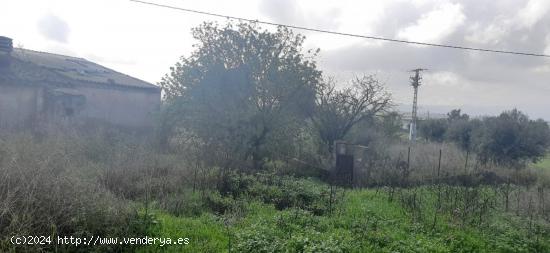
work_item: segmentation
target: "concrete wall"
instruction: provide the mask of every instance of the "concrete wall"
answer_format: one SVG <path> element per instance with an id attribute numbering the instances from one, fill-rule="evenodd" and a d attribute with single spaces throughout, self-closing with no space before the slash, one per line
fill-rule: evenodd
<path id="1" fill-rule="evenodd" d="M 78 85 L 69 89 L 71 94 L 62 94 L 66 90 L 61 89 L 61 95 L 57 88 L 52 90 L 41 87 L 18 85 L 0 85 L 0 128 L 14 128 L 42 126 L 41 123 L 69 125 L 79 122 L 91 122 L 106 123 L 123 127 L 138 128 L 149 128 L 155 125 L 154 117 L 160 106 L 160 91 L 141 89 L 117 88 L 107 88 Z"/>
<path id="2" fill-rule="evenodd" d="M 80 94 L 85 95 L 85 104 L 83 109 L 78 112 L 78 117 L 82 117 L 88 120 L 97 120 L 106 122 L 120 126 L 142 128 L 146 128 L 154 126 L 154 114 L 160 109 L 160 92 L 153 92 L 150 90 L 135 89 L 117 88 L 102 88 L 79 86 L 74 88 Z"/>
<path id="3" fill-rule="evenodd" d="M 38 112 L 42 111 L 43 101 L 43 89 L 38 87 L 24 86 L 0 85 L 0 128 L 12 128 L 31 127 L 31 124 L 35 122 L 38 116 Z"/>

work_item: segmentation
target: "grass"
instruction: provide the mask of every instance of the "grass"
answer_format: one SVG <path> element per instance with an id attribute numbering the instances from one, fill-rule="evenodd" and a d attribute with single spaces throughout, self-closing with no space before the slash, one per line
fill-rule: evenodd
<path id="1" fill-rule="evenodd" d="M 423 212 L 420 218 L 395 200 L 390 200 L 386 191 L 372 189 L 356 190 L 348 190 L 331 214 L 314 215 L 310 212 L 295 208 L 277 210 L 274 205 L 252 200 L 240 214 L 215 215 L 207 213 L 194 217 L 177 217 L 160 210 L 154 212 L 159 223 L 151 228 L 152 235 L 163 237 L 190 237 L 189 245 L 174 247 L 149 246 L 137 252 L 544 252 L 550 248 L 549 237 L 530 238 L 526 231 L 520 229 L 522 220 L 509 214 L 493 213 L 488 219 L 486 226 L 463 226 L 447 214 L 438 213 L 436 225 L 432 227 L 436 196 L 425 187 L 415 189 L 424 197 Z"/>
<path id="2" fill-rule="evenodd" d="M 223 252 L 226 247 L 228 239 L 223 226 L 213 214 L 204 214 L 199 217 L 177 217 L 169 214 L 161 210 L 155 210 L 153 213 L 156 224 L 151 227 L 149 231 L 152 237 L 163 238 L 171 238 L 172 241 L 176 241 L 180 238 L 189 238 L 189 244 L 185 245 L 168 245 L 160 246 L 160 244 L 147 246 L 139 249 L 135 252 L 143 252 L 141 253 L 151 252 Z"/>
<path id="3" fill-rule="evenodd" d="M 437 188 L 432 186 L 390 190 L 392 188 L 340 189 L 331 197 L 330 186 L 318 179 L 291 176 L 267 171 L 246 174 L 234 170 L 223 174 L 215 168 L 208 168 L 195 174 L 183 156 L 171 154 L 154 154 L 147 145 L 138 143 L 112 142 L 111 138 L 81 139 L 46 139 L 38 141 L 31 138 L 12 137 L 0 140 L 0 228 L 0 252 L 550 252 L 549 204 L 547 190 L 543 196 L 539 189 L 548 189 L 549 181 L 541 181 L 529 186 L 510 186 L 510 210 L 505 213 L 502 203 L 506 185 L 466 187 L 443 186 L 445 197 L 440 209 L 436 209 L 438 199 Z M 54 234 L 65 236 L 88 236 L 140 238 L 169 238 L 173 241 L 189 237 L 188 245 L 150 245 L 146 246 L 106 245 L 95 247 L 13 246 L 9 240 L 10 235 L 35 235 Z M 489 200 L 487 209 L 478 208 L 485 200 Z M 146 216 L 144 205 L 147 201 L 149 209 Z M 471 196 L 473 201 L 465 202 Z"/>
<path id="4" fill-rule="evenodd" d="M 550 170 L 550 154 L 538 162 L 534 164 L 533 163 L 533 167 L 540 169 L 546 169 Z"/>

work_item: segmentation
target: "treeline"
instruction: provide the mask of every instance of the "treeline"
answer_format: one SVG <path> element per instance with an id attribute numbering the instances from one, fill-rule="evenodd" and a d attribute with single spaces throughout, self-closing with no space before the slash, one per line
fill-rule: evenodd
<path id="1" fill-rule="evenodd" d="M 455 109 L 448 113 L 446 119 L 430 119 L 421 121 L 419 125 L 419 134 L 426 140 L 434 142 L 452 142 L 459 146 L 463 151 L 475 153 L 478 157 L 479 161 L 483 163 L 493 163 L 499 165 L 516 167 L 517 168 L 523 167 L 530 162 L 536 162 L 545 156 L 550 145 L 550 130 L 547 122 L 541 119 L 535 120 L 531 120 L 527 115 L 516 109 L 510 111 L 506 111 L 497 116 L 491 116 L 478 119 L 472 119 L 469 115 L 462 113 L 460 109 Z"/>

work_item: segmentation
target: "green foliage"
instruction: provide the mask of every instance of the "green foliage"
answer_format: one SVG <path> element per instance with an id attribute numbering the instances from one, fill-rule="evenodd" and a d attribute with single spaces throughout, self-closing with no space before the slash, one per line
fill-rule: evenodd
<path id="1" fill-rule="evenodd" d="M 172 238 L 172 240 L 179 238 L 189 238 L 189 244 L 185 245 L 168 245 L 162 246 L 158 245 L 143 246 L 138 248 L 135 252 L 141 253 L 152 252 L 180 253 L 181 252 L 224 252 L 227 248 L 228 238 L 224 228 L 217 218 L 211 214 L 205 214 L 191 218 L 185 217 L 178 217 L 172 216 L 164 212 L 158 210 L 153 213 L 158 223 L 150 227 L 148 233 L 152 236 L 160 238 Z"/>
<path id="2" fill-rule="evenodd" d="M 245 160 L 251 157 L 257 166 L 265 155 L 268 140 L 275 134 L 278 141 L 293 138 L 292 133 L 300 127 L 300 123 L 312 113 L 315 99 L 315 89 L 321 78 L 321 72 L 317 70 L 314 59 L 316 52 L 303 53 L 302 46 L 305 38 L 284 27 L 279 27 L 276 32 L 261 29 L 254 23 L 227 24 L 224 28 L 212 23 L 205 23 L 192 30 L 193 37 L 199 41 L 190 57 L 184 58 L 172 68 L 170 73 L 163 78 L 161 85 L 165 91 L 169 106 L 173 107 L 170 117 L 181 119 L 171 128 L 182 127 L 204 142 L 218 145 L 224 154 Z"/>
<path id="3" fill-rule="evenodd" d="M 353 248 L 352 243 L 349 238 L 345 238 L 341 235 L 333 234 L 329 235 L 312 230 L 300 231 L 291 235 L 293 237 L 279 237 L 276 235 L 277 227 L 271 228 L 259 225 L 252 225 L 249 230 L 243 231 L 236 235 L 237 243 L 234 248 L 239 252 L 306 252 L 310 253 L 317 252 L 348 252 Z"/>
<path id="4" fill-rule="evenodd" d="M 345 195 L 336 194 L 340 200 L 335 206 L 334 212 L 319 215 L 299 207 L 292 207 L 280 210 L 270 203 L 266 203 L 259 198 L 244 193 L 242 200 L 246 202 L 246 215 L 241 216 L 229 225 L 226 221 L 227 213 L 214 220 L 208 212 L 194 218 L 168 216 L 160 212 L 163 221 L 152 231 L 163 231 L 165 225 L 176 229 L 157 233 L 155 235 L 177 235 L 191 231 L 193 235 L 190 245 L 178 249 L 184 252 L 190 252 L 191 247 L 197 252 L 223 251 L 246 252 L 546 252 L 550 247 L 547 233 L 542 232 L 532 235 L 525 228 L 525 219 L 489 209 L 484 222 L 466 222 L 462 226 L 463 210 L 458 211 L 459 215 L 455 217 L 452 210 L 464 207 L 467 212 L 465 218 L 473 221 L 478 219 L 480 209 L 470 208 L 484 203 L 483 199 L 497 197 L 490 189 L 454 187 L 446 189 L 442 195 L 442 208 L 437 209 L 438 193 L 435 187 L 422 187 L 408 190 L 402 189 L 395 201 L 390 201 L 387 194 L 383 189 L 375 190 L 348 190 Z M 413 193 L 418 195 L 420 215 L 399 199 Z M 269 184 L 267 180 L 277 180 L 272 177 L 261 177 L 245 192 L 252 193 L 260 185 Z M 433 228 L 433 215 L 437 215 L 437 222 Z M 465 195 L 454 198 L 452 192 Z"/>
<path id="5" fill-rule="evenodd" d="M 276 231 L 260 224 L 256 224 L 249 227 L 250 228 L 241 232 L 236 235 L 236 241 L 235 248 L 240 252 L 274 252 L 281 248 L 280 242 L 272 240 L 275 236 Z"/>
<path id="6" fill-rule="evenodd" d="M 529 119 L 526 115 L 519 111 L 514 109 L 514 110 L 502 113 L 499 117 L 486 118 L 483 122 L 482 133 L 476 144 L 477 151 L 483 161 L 490 161 L 498 164 L 520 166 L 524 165 L 528 161 L 536 161 L 544 157 L 550 144 L 550 129 L 547 123 L 541 120 L 534 121 Z"/>
<path id="7" fill-rule="evenodd" d="M 273 174 L 262 174 L 250 175 L 233 173 L 225 178 L 225 186 L 221 192 L 225 195 L 229 195 L 236 199 L 243 198 L 249 198 L 256 199 L 267 204 L 272 204 L 279 210 L 295 207 L 310 211 L 316 214 L 321 215 L 328 211 L 329 195 L 330 189 L 325 185 L 318 182 L 315 182 L 310 179 L 301 179 L 288 176 L 277 176 Z"/>
<path id="8" fill-rule="evenodd" d="M 276 252 L 280 251 L 287 252 L 346 252 L 353 249 L 351 238 L 347 232 L 337 233 L 334 231 L 329 232 L 323 229 L 319 222 L 326 222 L 311 213 L 300 209 L 290 209 L 281 212 L 276 217 L 258 221 L 252 221 L 253 224 L 237 231 L 235 236 L 237 242 L 234 248 L 239 252 Z"/>
<path id="9" fill-rule="evenodd" d="M 205 196 L 205 207 L 212 211 L 213 212 L 219 214 L 223 214 L 230 210 L 235 203 L 234 199 L 230 197 L 226 197 L 222 196 L 217 192 L 213 192 Z"/>
<path id="10" fill-rule="evenodd" d="M 461 149 L 466 151 L 470 151 L 474 149 L 474 145 L 476 137 L 481 137 L 479 136 L 475 136 L 480 134 L 475 131 L 480 131 L 482 122 L 478 120 L 468 120 L 460 119 L 451 122 L 446 132 L 446 139 L 458 145 Z"/>
<path id="11" fill-rule="evenodd" d="M 447 140 L 453 142 L 459 146 L 463 150 L 469 151 L 473 148 L 473 144 L 475 137 L 475 131 L 479 131 L 481 123 L 479 120 L 470 120 L 469 115 L 465 114 L 461 114 L 461 109 L 455 109 L 450 112 L 447 115 L 448 126 L 445 132 L 445 136 Z"/>
<path id="12" fill-rule="evenodd" d="M 431 119 L 421 121 L 419 125 L 419 132 L 426 140 L 436 142 L 441 142 L 445 140 L 456 143 L 463 150 L 475 152 L 482 163 L 493 163 L 499 165 L 516 167 L 523 167 L 529 162 L 536 162 L 544 157 L 550 145 L 550 128 L 546 122 L 542 120 L 530 120 L 527 115 L 516 109 L 504 112 L 497 117 L 486 117 L 481 120 L 470 120 L 468 115 L 461 114 L 460 110 L 454 110 L 448 113 L 448 119 Z"/>
<path id="13" fill-rule="evenodd" d="M 436 142 L 442 142 L 445 138 L 445 134 L 447 130 L 448 124 L 447 120 L 441 119 L 427 119 L 429 120 L 424 120 L 420 121 L 418 126 L 419 128 L 419 132 L 420 136 L 424 137 L 426 140 Z"/>
<path id="14" fill-rule="evenodd" d="M 449 122 L 458 121 L 468 121 L 470 117 L 469 116 L 468 114 L 463 114 L 461 113 L 461 109 L 454 109 L 447 113 L 447 119 Z"/>
<path id="15" fill-rule="evenodd" d="M 533 164 L 533 167 L 544 170 L 550 171 L 550 156 L 548 153 L 546 156 L 537 162 Z"/>
<path id="16" fill-rule="evenodd" d="M 550 248 L 550 229 L 542 206 L 534 204 L 548 184 L 528 170 L 515 171 L 507 175 L 512 186 L 505 184 L 498 187 L 427 186 L 403 188 L 388 186 L 376 189 L 337 189 L 331 193 L 330 186 L 316 179 L 295 177 L 284 174 L 289 163 L 273 160 L 266 162 L 268 173 L 244 173 L 229 169 L 184 167 L 190 162 L 177 155 L 158 154 L 148 146 L 120 140 L 105 153 L 96 147 L 109 144 L 107 137 L 92 141 L 78 138 L 46 138 L 39 141 L 29 137 L 0 140 L 0 177 L 4 180 L 0 188 L 0 252 L 125 252 L 402 252 L 548 252 Z M 190 237 L 190 245 L 161 247 L 157 245 L 134 247 L 125 246 L 37 248 L 14 248 L 6 238 L 17 233 L 117 237 Z M 508 213 L 502 205 L 506 192 L 513 196 L 513 210 L 518 214 Z"/>

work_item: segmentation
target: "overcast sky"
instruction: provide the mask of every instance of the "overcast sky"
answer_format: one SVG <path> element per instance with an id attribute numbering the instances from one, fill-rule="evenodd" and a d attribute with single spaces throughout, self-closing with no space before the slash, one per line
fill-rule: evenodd
<path id="1" fill-rule="evenodd" d="M 158 3 L 249 18 L 344 32 L 433 43 L 455 44 L 467 46 L 550 54 L 550 0 L 464 0 L 460 1 L 442 0 L 349 0 L 329 1 L 311 0 L 253 0 L 233 1 L 150 0 Z M 485 53 L 400 44 L 306 32 L 300 32 L 307 36 L 305 48 L 320 48 L 319 66 L 325 73 L 343 82 L 352 76 L 364 73 L 375 74 L 387 84 L 401 108 L 407 109 L 412 100 L 412 89 L 409 84 L 409 70 L 417 67 L 427 68 L 419 94 L 420 110 L 424 112 L 441 113 L 454 108 L 462 108 L 472 115 L 488 115 L 516 107 L 535 118 L 540 117 L 550 120 L 550 58 L 543 58 Z M 0 5 L 0 35 L 13 38 L 15 46 L 36 50 L 82 57 L 155 84 L 180 57 L 189 55 L 195 42 L 190 36 L 190 29 L 205 21 L 227 22 L 222 19 L 144 5 L 122 0 L 1 0 Z"/>

